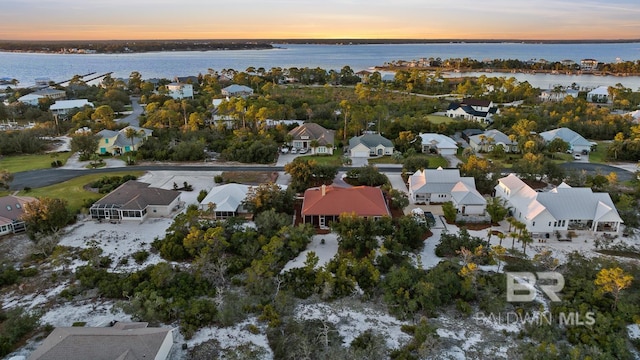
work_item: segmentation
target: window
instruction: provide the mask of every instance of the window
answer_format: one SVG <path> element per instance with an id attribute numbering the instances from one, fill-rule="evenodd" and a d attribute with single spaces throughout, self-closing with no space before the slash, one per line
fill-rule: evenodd
<path id="1" fill-rule="evenodd" d="M 109 139 L 107 138 L 105 138 L 105 143 L 108 144 L 109 143 Z"/>
<path id="2" fill-rule="evenodd" d="M 533 227 L 535 227 L 535 221 L 533 221 L 532 224 Z"/>
<path id="3" fill-rule="evenodd" d="M 21 207 L 22 206 L 18 203 L 15 204 L 16 209 L 20 209 Z"/>
<path id="4" fill-rule="evenodd" d="M 7 205 L 6 207 L 8 211 L 11 211 L 12 209 L 10 205 Z"/>
<path id="5" fill-rule="evenodd" d="M 552 224 L 553 223 L 549 222 L 548 226 L 551 226 Z"/>

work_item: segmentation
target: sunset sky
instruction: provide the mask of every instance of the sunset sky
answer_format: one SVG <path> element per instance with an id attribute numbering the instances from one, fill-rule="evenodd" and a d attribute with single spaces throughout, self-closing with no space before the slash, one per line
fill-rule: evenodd
<path id="1" fill-rule="evenodd" d="M 166 39 L 269 39 L 322 38 L 455 39 L 640 39 L 640 5 L 637 0 L 482 0 L 435 1 L 431 0 L 369 0 L 365 1 L 343 0 L 240 0 L 222 1 L 200 0 L 19 0 L 3 3 L 0 9 L 0 40 L 53 40 Z"/>

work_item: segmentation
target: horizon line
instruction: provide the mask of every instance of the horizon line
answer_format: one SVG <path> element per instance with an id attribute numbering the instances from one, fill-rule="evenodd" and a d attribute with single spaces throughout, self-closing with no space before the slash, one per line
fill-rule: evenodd
<path id="1" fill-rule="evenodd" d="M 423 42 L 427 43 L 432 42 L 522 42 L 526 43 L 537 42 L 553 42 L 574 43 L 589 42 L 587 43 L 610 42 L 627 43 L 636 42 L 640 42 L 640 38 L 630 39 L 619 38 L 615 39 L 564 39 L 560 38 L 556 39 L 528 39 L 506 38 L 174 38 L 152 39 L 138 39 L 132 38 L 130 39 L 58 39 L 54 40 L 50 39 L 0 39 L 0 42 L 79 42 L 93 41 L 95 42 L 124 41 L 253 41 L 276 42 L 328 41 L 335 42 L 353 41 L 362 42 L 370 42 L 374 41 L 381 42 L 385 41 L 394 42 L 406 41 L 407 42 Z"/>

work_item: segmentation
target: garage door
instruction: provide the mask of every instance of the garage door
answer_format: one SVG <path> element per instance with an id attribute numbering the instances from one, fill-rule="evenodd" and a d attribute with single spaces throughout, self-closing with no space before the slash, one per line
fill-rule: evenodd
<path id="1" fill-rule="evenodd" d="M 362 150 L 352 149 L 350 152 L 350 156 L 354 158 L 358 158 L 369 157 L 369 151 L 367 150 Z"/>

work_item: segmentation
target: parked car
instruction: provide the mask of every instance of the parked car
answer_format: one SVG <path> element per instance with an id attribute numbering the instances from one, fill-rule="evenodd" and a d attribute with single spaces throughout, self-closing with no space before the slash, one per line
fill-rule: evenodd
<path id="1" fill-rule="evenodd" d="M 287 147 L 283 147 L 281 150 L 282 155 L 283 154 L 285 154 L 289 153 L 289 149 Z"/>
<path id="2" fill-rule="evenodd" d="M 425 212 L 424 215 L 428 225 L 431 227 L 435 226 L 436 222 L 434 215 L 430 212 Z"/>
<path id="3" fill-rule="evenodd" d="M 581 155 L 579 154 L 574 154 L 573 156 L 574 160 L 581 160 Z"/>
<path id="4" fill-rule="evenodd" d="M 296 148 L 292 148 L 290 152 L 292 154 L 297 154 L 297 149 Z"/>
<path id="5" fill-rule="evenodd" d="M 302 148 L 300 149 L 299 149 L 298 153 L 301 154 L 305 154 L 309 151 L 308 148 Z"/>

